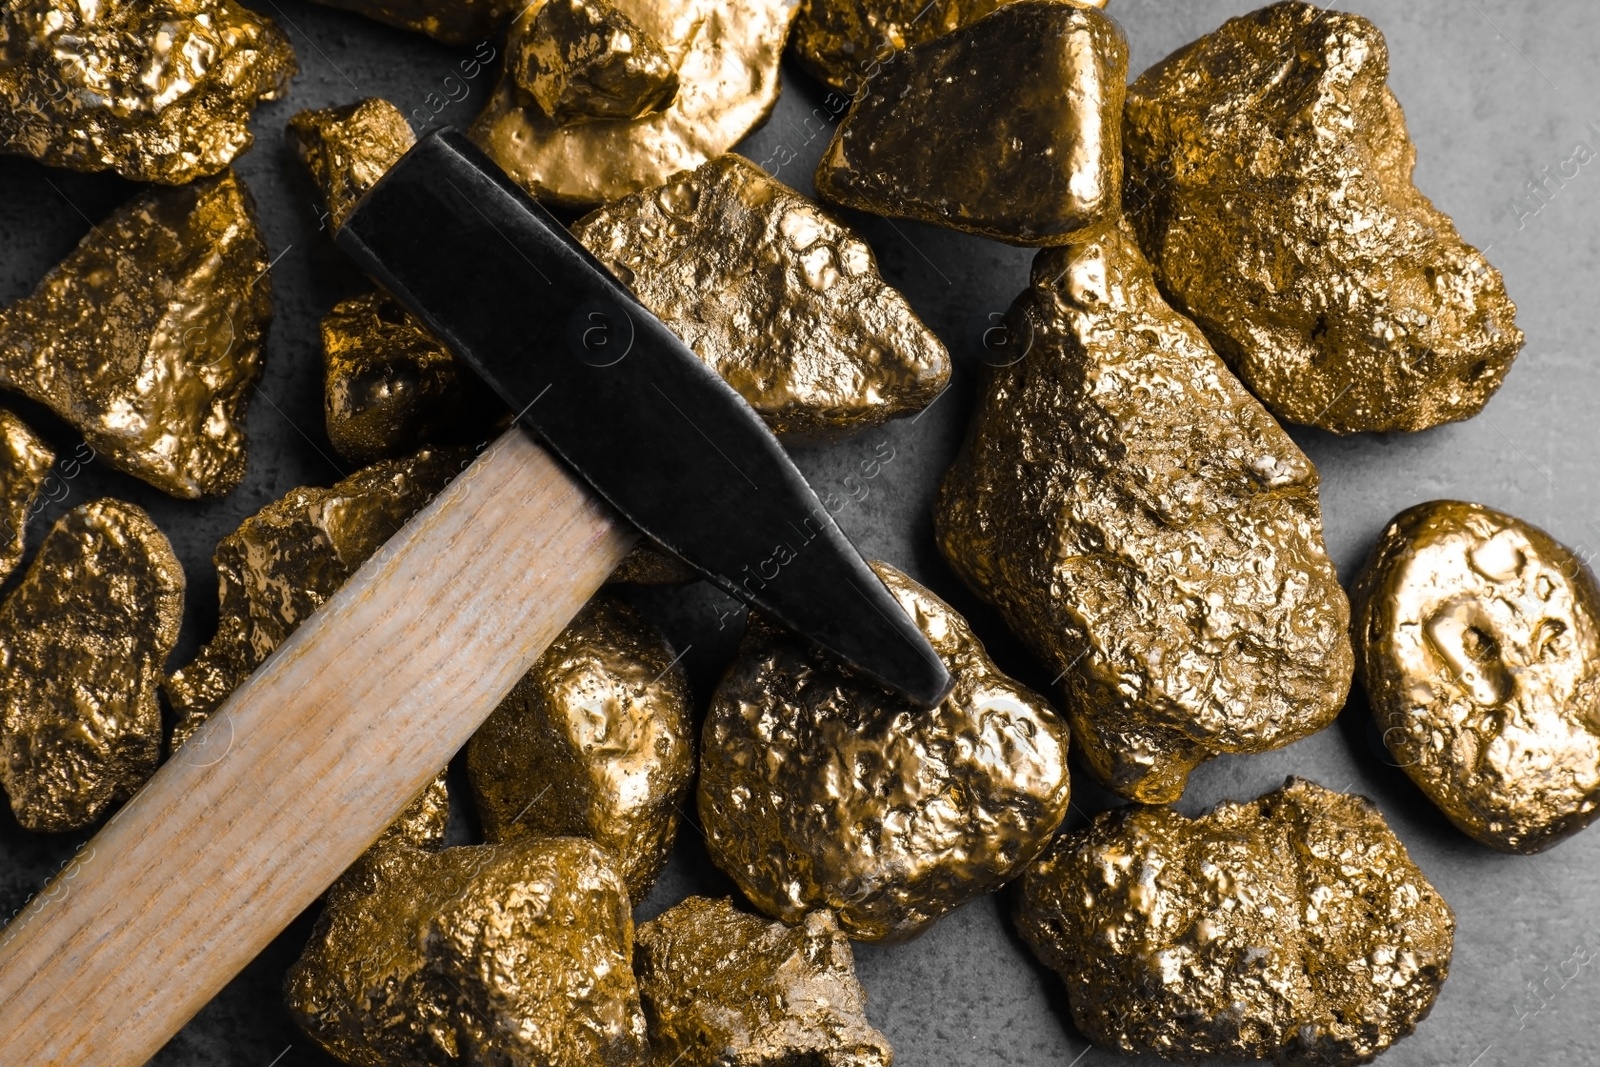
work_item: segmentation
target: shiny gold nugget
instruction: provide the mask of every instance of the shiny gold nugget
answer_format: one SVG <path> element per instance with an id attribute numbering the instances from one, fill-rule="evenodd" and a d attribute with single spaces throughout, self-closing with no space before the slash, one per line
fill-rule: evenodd
<path id="1" fill-rule="evenodd" d="M 510 35 L 507 60 L 512 78 L 558 126 L 597 120 L 632 120 L 660 111 L 671 102 L 679 87 L 676 69 L 659 42 L 606 0 L 537 0 L 522 11 Z"/>
<path id="2" fill-rule="evenodd" d="M 157 688 L 165 660 L 176 644 L 182 611 L 185 576 L 167 540 L 141 508 L 105 498 L 79 507 L 61 518 L 46 537 L 22 581 L 0 609 L 0 774 L 18 822 L 31 831 L 67 831 L 90 825 L 113 804 L 133 794 L 155 771 L 161 756 L 162 728 Z"/>
<path id="3" fill-rule="evenodd" d="M 1585 564 L 1546 533 L 1513 517 L 1475 504 L 1438 500 L 1405 510 L 1388 525 L 1354 590 L 1359 671 L 1385 742 L 1410 777 L 1463 831 L 1492 848 L 1527 853 L 1547 847 L 1592 822 L 1600 802 L 1600 590 Z"/>
<path id="4" fill-rule="evenodd" d="M 113 465 L 177 497 L 225 494 L 242 480 L 246 463 L 243 413 L 248 392 L 258 373 L 266 327 L 272 312 L 267 258 L 249 193 L 230 171 L 186 186 L 146 191 L 91 231 L 68 257 L 50 271 L 31 295 L 0 311 L 0 383 L 46 405 L 83 433 L 89 446 Z"/>
<path id="5" fill-rule="evenodd" d="M 726 154 L 663 185 L 603 207 L 575 224 L 573 233 L 660 318 L 726 380 L 780 433 L 823 435 L 881 423 L 894 416 L 927 406 L 947 384 L 951 370 L 948 352 L 897 291 L 883 282 L 867 244 L 820 208 L 738 155 Z"/>
<path id="6" fill-rule="evenodd" d="M 1275 1060 L 1278 1064 L 1334 1067 L 1367 1062 L 1406 1035 L 1427 1015 L 1448 973 L 1455 925 L 1451 910 L 1414 864 L 1370 801 L 1293 778 L 1282 788 L 1247 804 L 1226 803 L 1196 820 L 1164 807 L 1128 806 L 1098 815 L 1089 827 L 1066 835 L 1026 873 L 1018 923 L 1023 938 L 1065 981 L 1074 1023 L 1085 1036 L 1102 1047 L 1184 1061 L 1208 1058 Z"/>
<path id="7" fill-rule="evenodd" d="M 229 0 L 9 0 L 0 11 L 0 151 L 26 155 L 49 165 L 88 171 L 111 169 L 131 180 L 181 184 L 221 171 L 253 141 L 246 122 L 258 102 L 282 97 L 297 66 L 288 41 L 271 20 Z"/>
<path id="8" fill-rule="evenodd" d="M 794 928 L 736 911 L 728 901 L 691 897 L 639 928 L 635 960 L 641 997 L 658 1063 L 690 1067 L 790 1067 L 889 1067 L 893 1055 L 886 1037 L 869 1025 L 865 1015 L 865 995 L 856 976 L 851 946 L 830 911 L 812 911 Z"/>
<path id="9" fill-rule="evenodd" d="M 1415 154 L 1399 105 L 1387 87 L 1388 51 L 1381 33 L 1366 19 L 1301 3 L 1280 3 L 1230 22 L 1144 73 L 1129 89 L 1125 125 L 1129 179 L 1125 205 L 1166 291 L 1201 325 L 1248 386 L 1278 417 L 1339 432 L 1417 430 L 1475 415 L 1498 387 L 1524 341 L 1500 276 L 1411 183 Z"/>
<path id="10" fill-rule="evenodd" d="M 54 461 L 54 452 L 11 412 L 0 408 L 0 580 L 4 579 L 19 563 L 24 553 L 25 526 Z"/>
<path id="11" fill-rule="evenodd" d="M 767 119 L 779 93 L 779 60 L 797 0 L 616 0 L 613 6 L 660 44 L 679 77 L 679 91 L 666 109 L 633 122 L 614 121 L 559 125 L 507 74 L 501 78 L 488 105 L 471 128 L 471 135 L 512 177 L 539 199 L 566 207 L 589 207 L 657 185 L 726 151 Z"/>
<path id="12" fill-rule="evenodd" d="M 492 842 L 536 836 L 569 835 L 588 837 L 610 850 L 634 900 L 642 899 L 664 866 L 678 827 L 678 813 L 695 770 L 688 683 L 669 644 L 651 625 L 621 601 L 603 595 L 591 601 L 562 632 L 473 737 L 466 750 L 473 793 L 487 839 Z"/>
<path id="13" fill-rule="evenodd" d="M 332 230 L 340 226 L 356 203 L 415 142 L 415 136 L 403 114 L 392 103 L 380 98 L 369 98 L 348 106 L 297 112 L 287 124 L 288 137 L 323 198 Z"/>
<path id="14" fill-rule="evenodd" d="M 858 95 L 820 162 L 814 181 L 822 198 L 880 214 L 918 219 L 1022 245 L 1059 245 L 1086 227 L 1117 215 L 1122 174 L 1121 117 L 1128 49 L 1118 26 L 1101 12 L 1051 0 L 1020 0 L 950 34 L 910 48 L 881 69 L 868 90 Z"/>
<path id="15" fill-rule="evenodd" d="M 401 843 L 373 850 L 334 885 L 304 953 L 286 977 L 286 1002 L 297 1023 L 329 1053 L 357 1067 L 389 1067 L 394 1064 L 536 1064 L 542 1067 L 644 1067 L 649 1062 L 644 1021 L 631 968 L 633 930 L 628 897 L 605 852 L 588 840 L 548 838 L 429 852 Z"/>
<path id="16" fill-rule="evenodd" d="M 712 858 L 762 912 L 795 924 L 816 908 L 832 908 L 851 937 L 868 941 L 914 937 L 943 914 L 1005 883 L 1047 844 L 1068 809 L 1067 729 L 1046 701 L 1000 673 L 964 620 L 940 600 L 899 572 L 881 563 L 874 567 L 950 669 L 956 688 L 938 708 L 924 711 L 859 678 L 805 640 L 753 618 L 737 657 L 714 694 L 703 737 L 698 807 Z"/>
<path id="17" fill-rule="evenodd" d="M 1110 223 L 1066 247 L 1042 252 L 1034 262 L 1032 287 L 1011 308 L 1001 366 L 992 371 L 969 440 L 945 480 L 936 509 L 936 531 L 943 554 L 974 591 L 997 606 L 1014 632 L 1063 675 L 1074 736 L 1085 763 L 1116 793 L 1149 803 L 1176 800 L 1194 766 L 1216 754 L 1256 752 L 1288 744 L 1329 724 L 1343 705 L 1352 670 L 1347 601 L 1323 546 L 1316 468 L 1217 358 L 1198 329 L 1165 305 L 1125 224 Z"/>
<path id="18" fill-rule="evenodd" d="M 529 0 L 314 0 L 323 5 L 355 12 L 369 18 L 409 31 L 425 34 L 447 44 L 460 46 L 479 43 L 497 34 Z"/>

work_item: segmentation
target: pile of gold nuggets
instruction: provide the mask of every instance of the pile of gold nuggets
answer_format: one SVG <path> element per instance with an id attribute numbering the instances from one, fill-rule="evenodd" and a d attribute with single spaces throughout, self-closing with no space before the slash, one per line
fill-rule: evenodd
<path id="1" fill-rule="evenodd" d="M 1019 879 L 1017 928 L 1065 984 L 1075 1026 L 1097 1045 L 1129 1052 L 1330 1065 L 1368 1062 L 1424 1019 L 1449 971 L 1455 920 L 1370 801 L 1303 780 L 1192 819 L 1171 808 L 1202 761 L 1284 746 L 1330 725 L 1357 677 L 1394 758 L 1461 831 L 1491 848 L 1527 854 L 1583 829 L 1600 803 L 1600 591 L 1581 560 L 1536 527 L 1476 504 L 1435 500 L 1395 517 L 1347 599 L 1324 548 L 1316 471 L 1279 420 L 1345 433 L 1418 430 L 1475 415 L 1497 388 L 1523 342 L 1500 276 L 1411 183 L 1415 153 L 1388 81 L 1385 40 L 1365 18 L 1288 1 L 1227 22 L 1127 84 L 1127 41 L 1096 5 L 1055 0 L 323 0 L 460 46 L 489 41 L 500 79 L 470 134 L 533 196 L 584 214 L 573 233 L 783 435 L 824 440 L 925 408 L 949 382 L 950 354 L 879 272 L 871 248 L 838 217 L 729 150 L 771 113 L 784 50 L 849 105 L 815 176 L 823 200 L 1041 248 L 935 512 L 936 540 L 954 570 L 1061 679 L 1059 707 L 998 671 L 964 618 L 895 568 L 876 569 L 952 670 L 955 691 L 931 712 L 906 704 L 757 617 L 700 718 L 673 648 L 628 604 L 604 591 L 576 618 L 473 738 L 465 760 L 485 844 L 446 848 L 443 777 L 337 881 L 285 989 L 290 1012 L 323 1048 L 350 1065 L 887 1067 L 890 1045 L 867 1021 L 849 942 L 913 938 L 955 907 Z M 179 498 L 228 493 L 245 471 L 244 412 L 272 313 L 270 265 L 249 192 L 231 169 L 256 104 L 285 94 L 296 61 L 283 31 L 232 0 L 10 0 L 0 15 L 0 150 L 151 183 L 0 317 L 0 385 L 47 407 L 84 438 L 68 463 L 96 457 Z M 471 458 L 450 442 L 486 423 L 484 394 L 437 339 L 379 290 L 337 304 L 322 321 L 327 438 L 360 471 L 331 487 L 294 489 L 217 544 L 221 622 L 193 662 L 167 673 L 184 603 L 183 573 L 164 535 L 137 506 L 103 498 L 62 517 L 0 607 L 0 779 L 21 825 L 40 832 L 85 828 L 133 793 L 269 654 Z M 288 134 L 335 224 L 415 139 L 395 105 L 369 98 L 292 117 Z M 688 899 L 635 930 L 631 911 L 662 871 L 693 787 L 708 850 L 743 900 Z M 57 458 L 17 416 L 0 410 L 0 577 L 20 564 L 26 520 Z M 1069 742 L 1092 778 L 1131 802 L 1066 833 Z M 683 566 L 646 548 L 627 560 L 615 581 L 682 583 Z M 164 739 L 160 693 L 177 717 Z"/>

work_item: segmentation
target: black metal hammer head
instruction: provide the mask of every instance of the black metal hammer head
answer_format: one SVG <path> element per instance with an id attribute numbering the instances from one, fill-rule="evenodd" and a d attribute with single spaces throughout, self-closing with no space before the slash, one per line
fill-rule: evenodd
<path id="1" fill-rule="evenodd" d="M 745 401 L 648 310 L 553 218 L 461 134 L 446 129 L 424 138 L 368 192 L 337 233 L 338 245 L 417 316 L 506 400 L 524 426 L 533 431 L 640 530 L 737 598 L 822 645 L 864 674 L 919 703 L 932 706 L 949 692 L 952 678 L 930 645 L 854 548 L 769 430 Z"/>

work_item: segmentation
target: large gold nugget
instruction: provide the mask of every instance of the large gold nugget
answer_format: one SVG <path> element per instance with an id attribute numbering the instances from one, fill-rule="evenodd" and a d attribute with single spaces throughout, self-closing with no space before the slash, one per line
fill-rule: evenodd
<path id="1" fill-rule="evenodd" d="M 883 66 L 867 91 L 858 95 L 824 155 L 814 178 L 819 196 L 878 214 L 919 219 L 1021 245 L 1060 245 L 1087 226 L 1117 215 L 1122 174 L 1121 121 L 1128 46 L 1116 24 L 1098 11 L 1052 0 L 1024 0 L 1008 5 L 962 29 L 911 48 Z"/>
<path id="2" fill-rule="evenodd" d="M 157 690 L 165 660 L 176 644 L 182 612 L 185 575 L 167 540 L 142 509 L 116 500 L 104 499 L 80 506 L 61 518 L 48 534 L 23 579 L 0 610 L 0 774 L 18 822 L 32 831 L 67 831 L 90 825 L 111 805 L 130 796 L 153 774 L 160 760 L 163 733 Z"/>
<path id="3" fill-rule="evenodd" d="M 463 466 L 463 457 L 454 451 L 425 450 L 407 459 L 386 461 L 359 471 L 330 488 L 298 488 L 256 513 L 218 543 L 214 556 L 219 586 L 219 624 L 215 635 L 188 666 L 173 673 L 163 686 L 179 719 L 172 740 L 176 750 L 255 668 L 354 573 L 360 565 L 438 492 Z"/>
<path id="4" fill-rule="evenodd" d="M 503 74 L 488 105 L 471 128 L 472 138 L 519 183 L 541 200 L 567 207 L 589 207 L 655 186 L 726 151 L 767 119 L 779 93 L 779 61 L 797 0 L 616 0 L 614 6 L 660 44 L 679 77 L 679 91 L 666 109 L 633 122 L 607 121 L 560 126 L 518 85 L 510 72 Z"/>
<path id="5" fill-rule="evenodd" d="M 1002 612 L 1012 630 L 1063 675 L 1074 736 L 1086 764 L 1116 793 L 1149 803 L 1176 800 L 1194 766 L 1218 753 L 1258 752 L 1288 744 L 1329 724 L 1343 705 L 1352 670 L 1347 601 L 1323 545 L 1316 469 L 1230 373 L 1195 327 L 1164 304 L 1127 227 L 1112 222 L 1067 248 L 1041 253 L 1034 262 L 1032 287 L 1014 304 L 1008 322 L 1013 362 L 993 370 L 966 445 L 944 482 L 935 514 L 938 543 L 958 575 Z"/>
<path id="6" fill-rule="evenodd" d="M 659 111 L 670 103 L 678 88 L 678 73 L 660 43 L 606 0 L 536 0 L 523 11 L 511 33 L 508 62 L 512 77 L 559 126 L 603 119 L 633 120 Z"/>
<path id="7" fill-rule="evenodd" d="M 628 896 L 606 853 L 588 840 L 548 838 L 429 852 L 398 842 L 372 850 L 334 885 L 304 953 L 287 974 L 285 999 L 295 1021 L 329 1053 L 356 1067 L 389 1067 L 393 1065 L 536 1064 L 540 1067 L 643 1067 L 649 1062 L 644 1021 L 631 968 L 633 930 Z"/>
<path id="8" fill-rule="evenodd" d="M 642 899 L 664 866 L 678 827 L 678 812 L 695 770 L 688 684 L 677 657 L 663 637 L 628 605 L 603 595 L 591 601 L 562 632 L 468 743 L 467 762 L 473 793 L 487 839 L 492 842 L 547 835 L 584 835 L 610 850 L 634 900 Z"/>
<path id="9" fill-rule="evenodd" d="M 1455 918 L 1369 800 L 1291 778 L 1284 787 L 1249 803 L 1226 803 L 1196 820 L 1164 807 L 1128 806 L 1099 814 L 1088 828 L 1066 835 L 1027 872 L 1017 925 L 1039 958 L 1064 978 L 1074 1022 L 1081 1033 L 1102 1047 L 1184 1061 L 1209 1058 L 1273 1060 L 1282 1065 L 1337 1067 L 1367 1062 L 1414 1029 L 1427 1014 L 1449 971 Z"/>
<path id="10" fill-rule="evenodd" d="M 1590 824 L 1600 804 L 1600 589 L 1584 563 L 1540 529 L 1481 505 L 1438 500 L 1409 508 L 1390 522 L 1354 589 L 1358 668 L 1385 743 L 1413 780 L 1460 829 L 1491 848 L 1523 853 L 1541 850 Z"/>
<path id="11" fill-rule="evenodd" d="M 776 432 L 818 436 L 875 424 L 929 404 L 948 383 L 951 362 L 945 348 L 896 290 L 881 280 L 873 254 L 864 241 L 817 206 L 740 156 L 726 153 L 660 187 L 608 204 L 574 225 L 574 233 L 634 294 L 739 392 Z"/>
<path id="12" fill-rule="evenodd" d="M 282 97 L 297 67 L 289 42 L 270 19 L 230 0 L 8 0 L 0 12 L 0 151 L 26 155 L 50 165 L 92 172 L 110 168 L 129 179 L 178 185 L 219 172 L 253 141 L 246 121 L 258 102 Z"/>
<path id="13" fill-rule="evenodd" d="M 479 43 L 496 35 L 529 0 L 314 0 L 323 5 L 353 12 L 398 28 L 428 35 L 446 44 L 459 46 Z"/>
<path id="14" fill-rule="evenodd" d="M 331 230 L 339 227 L 361 196 L 416 142 L 414 134 L 403 114 L 390 101 L 373 97 L 342 107 L 300 111 L 290 119 L 287 129 L 289 139 L 325 201 Z"/>
<path id="15" fill-rule="evenodd" d="M 177 497 L 225 494 L 242 480 L 247 462 L 243 418 L 246 397 L 257 375 L 272 308 L 267 256 L 249 193 L 230 171 L 186 186 L 146 191 L 91 231 L 68 257 L 50 271 L 31 295 L 0 311 L 0 383 L 48 406 L 84 434 L 88 445 L 113 465 Z"/>
<path id="16" fill-rule="evenodd" d="M 54 452 L 10 411 L 0 409 L 0 580 L 4 579 L 20 562 L 24 552 L 25 526 L 54 461 Z"/>
<path id="17" fill-rule="evenodd" d="M 1341 433 L 1422 429 L 1477 414 L 1499 385 L 1524 341 L 1500 276 L 1411 183 L 1415 154 L 1400 107 L 1387 87 L 1388 53 L 1382 34 L 1363 17 L 1284 2 L 1234 20 L 1147 71 L 1129 88 L 1125 124 L 1128 172 L 1127 209 L 1166 291 L 1205 331 L 1248 386 L 1280 418 Z"/>
<path id="18" fill-rule="evenodd" d="M 850 672 L 804 639 L 753 618 L 735 661 L 715 691 L 703 736 L 698 808 L 711 856 L 761 911 L 797 924 L 813 909 L 831 908 L 852 938 L 903 940 L 916 935 L 945 913 L 1005 883 L 1045 846 L 1068 810 L 1067 728 L 1045 700 L 999 672 L 968 625 L 949 606 L 899 572 L 879 562 L 874 568 L 950 669 L 956 688 L 935 710 L 920 709 Z"/>
<path id="19" fill-rule="evenodd" d="M 887 1039 L 867 1022 L 864 993 L 856 976 L 851 948 L 833 915 L 825 910 L 810 912 L 794 927 L 741 913 L 727 901 L 691 897 L 639 928 L 634 962 L 657 1063 L 691 1067 L 789 1067 L 889 1067 L 893 1055 Z"/>

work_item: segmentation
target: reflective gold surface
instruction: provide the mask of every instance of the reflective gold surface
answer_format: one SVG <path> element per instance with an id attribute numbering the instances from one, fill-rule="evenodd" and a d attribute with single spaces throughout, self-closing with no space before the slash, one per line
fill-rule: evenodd
<path id="1" fill-rule="evenodd" d="M 636 296 L 723 377 L 779 432 L 821 437 L 877 423 L 927 406 L 948 383 L 949 354 L 897 291 L 883 282 L 867 243 L 812 202 L 772 178 L 745 158 L 727 153 L 664 185 L 602 207 L 574 225 L 574 233 Z"/>
<path id="2" fill-rule="evenodd" d="M 472 126 L 471 136 L 518 182 L 541 200 L 568 207 L 588 207 L 660 184 L 681 171 L 694 169 L 711 157 L 724 153 L 767 118 L 779 92 L 778 64 L 797 0 L 616 0 L 614 7 L 660 43 L 679 78 L 679 90 L 668 108 L 636 121 L 605 121 L 563 126 L 556 123 L 509 76 L 502 76 L 487 107 Z"/>
<path id="3" fill-rule="evenodd" d="M 628 897 L 604 850 L 577 838 L 549 838 L 427 852 L 400 842 L 372 850 L 333 886 L 305 951 L 286 977 L 286 1002 L 295 1021 L 329 1053 L 356 1067 L 392 1067 L 399 1064 L 524 1064 L 542 1067 L 646 1067 L 648 1054 L 644 1021 L 631 968 L 633 930 Z"/>
<path id="4" fill-rule="evenodd" d="M 52 449 L 20 419 L 7 410 L 0 409 L 0 582 L 15 568 L 23 556 L 26 525 L 55 459 Z"/>
<path id="5" fill-rule="evenodd" d="M 9 0 L 0 9 L 0 151 L 26 155 L 50 165 L 88 171 L 112 169 L 128 179 L 178 184 L 219 172 L 252 141 L 246 122 L 258 102 L 282 97 L 297 66 L 288 41 L 271 20 L 230 0 Z"/>
<path id="6" fill-rule="evenodd" d="M 658 631 L 625 603 L 603 594 L 591 601 L 562 632 L 467 744 L 467 767 L 485 837 L 492 842 L 551 834 L 589 837 L 610 851 L 633 899 L 643 899 L 667 860 L 695 765 L 688 684 L 675 653 Z"/>
<path id="7" fill-rule="evenodd" d="M 1059 245 L 1089 225 L 1117 215 L 1122 177 L 1121 116 L 1128 46 L 1116 24 L 1098 11 L 1052 0 L 1020 0 L 950 34 L 910 48 L 879 69 L 867 90 L 858 95 L 818 166 L 814 183 L 822 198 L 879 214 L 914 218 L 1022 245 Z"/>
<path id="8" fill-rule="evenodd" d="M 1171 1060 L 1264 1059 L 1287 1065 L 1333 1067 L 1365 1062 L 1408 1034 L 1429 1011 L 1449 970 L 1455 918 L 1369 800 L 1291 778 L 1284 787 L 1249 803 L 1226 803 L 1196 820 L 1164 807 L 1130 806 L 1102 813 L 1084 830 L 1064 835 L 1025 875 L 1018 930 L 1043 961 L 1062 975 L 1077 1030 L 1101 1047 L 1127 1052 L 1153 1052 Z"/>
<path id="9" fill-rule="evenodd" d="M 1323 545 L 1317 471 L 1286 434 L 1229 373 L 1197 328 L 1165 305 L 1125 224 L 1108 224 L 1077 242 L 1035 257 L 1032 287 L 1013 305 L 970 436 L 941 488 L 935 527 L 943 554 L 968 585 L 999 608 L 1012 630 L 1063 676 L 1075 739 L 1084 762 L 1116 793 L 1149 803 L 1176 800 L 1194 766 L 1216 754 L 1256 752 L 1285 745 L 1329 724 L 1344 704 L 1352 668 L 1346 599 Z"/>
<path id="10" fill-rule="evenodd" d="M 369 849 L 369 854 L 400 844 L 406 844 L 415 848 L 436 851 L 444 847 L 450 806 L 446 772 L 442 770 L 417 796 Z"/>
<path id="11" fill-rule="evenodd" d="M 165 660 L 177 641 L 183 602 L 184 574 L 166 538 L 141 508 L 104 498 L 72 510 L 53 526 L 19 585 L 0 608 L 0 776 L 19 824 L 33 831 L 65 831 L 87 826 L 139 788 L 154 772 L 161 758 L 162 726 L 157 690 Z"/>
<path id="12" fill-rule="evenodd" d="M 1438 500 L 1409 508 L 1389 523 L 1353 591 L 1359 670 L 1385 743 L 1409 776 L 1463 831 L 1490 847 L 1513 852 L 1537 852 L 1593 821 L 1600 801 L 1600 592 L 1584 563 L 1541 530 L 1508 515 L 1475 504 Z"/>
<path id="13" fill-rule="evenodd" d="M 1498 387 L 1523 341 L 1500 276 L 1410 182 L 1416 156 L 1399 105 L 1387 87 L 1388 53 L 1382 34 L 1362 17 L 1284 2 L 1232 21 L 1147 71 L 1129 89 L 1125 122 L 1129 179 L 1124 201 L 1165 289 L 1200 324 L 1247 385 L 1278 417 L 1339 432 L 1420 429 L 1475 415 Z"/>
<path id="14" fill-rule="evenodd" d="M 313 0 L 326 6 L 352 11 L 392 26 L 424 34 L 451 45 L 476 44 L 494 36 L 529 0 Z"/>
<path id="15" fill-rule="evenodd" d="M 762 912 L 795 924 L 816 908 L 832 908 L 851 938 L 906 940 L 943 914 L 1005 883 L 1046 845 L 1068 809 L 1067 728 L 1046 701 L 999 672 L 965 621 L 943 602 L 896 570 L 878 562 L 874 567 L 950 669 L 956 688 L 937 709 L 921 710 L 847 671 L 807 641 L 753 617 L 737 656 L 715 692 L 703 734 L 698 807 L 710 855 Z"/>
<path id="16" fill-rule="evenodd" d="M 226 493 L 241 481 L 246 465 L 243 420 L 246 397 L 257 375 L 271 310 L 269 264 L 249 193 L 230 171 L 186 186 L 145 191 L 89 232 L 74 251 L 46 275 L 32 294 L 0 311 L 0 383 L 46 405 L 78 429 L 99 457 L 177 497 Z"/>
<path id="17" fill-rule="evenodd" d="M 374 96 L 343 107 L 299 111 L 288 121 L 287 138 L 321 194 L 328 214 L 323 221 L 329 231 L 340 226 L 357 201 L 415 142 L 415 137 L 404 115 L 391 102 Z"/>
<path id="18" fill-rule="evenodd" d="M 219 620 L 216 633 L 191 663 L 171 675 L 163 686 L 177 717 L 172 744 L 175 750 L 264 659 L 352 575 L 367 559 L 464 466 L 467 456 L 459 451 L 424 450 L 411 457 L 373 464 L 329 488 L 297 488 L 252 516 L 218 543 L 214 556 L 219 588 Z"/>
<path id="19" fill-rule="evenodd" d="M 568 125 L 599 119 L 632 120 L 663 110 L 676 95 L 678 84 L 677 70 L 659 42 L 606 0 L 537 0 L 522 11 L 512 26 L 507 45 L 510 76 L 557 125 Z"/>
<path id="20" fill-rule="evenodd" d="M 865 995 L 856 976 L 851 948 L 833 915 L 825 910 L 810 912 L 794 927 L 738 912 L 729 901 L 690 897 L 638 929 L 635 969 L 657 1063 L 682 1067 L 780 1067 L 792 1064 L 808 1067 L 889 1067 L 893 1055 L 886 1037 L 870 1026 L 865 1015 Z"/>

